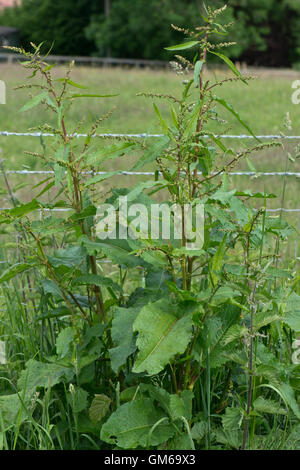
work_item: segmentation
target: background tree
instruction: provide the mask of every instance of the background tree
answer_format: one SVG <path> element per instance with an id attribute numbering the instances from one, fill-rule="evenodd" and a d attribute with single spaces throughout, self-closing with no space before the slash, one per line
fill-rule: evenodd
<path id="1" fill-rule="evenodd" d="M 144 0 L 136 0 L 133 2 L 130 0 L 113 0 L 111 3 L 110 14 L 108 18 L 103 14 L 92 16 L 90 25 L 86 30 L 87 37 L 92 41 L 94 41 L 99 55 L 104 55 L 109 44 L 112 56 L 118 57 L 139 58 L 151 59 L 156 58 L 167 59 L 169 55 L 161 49 L 178 36 L 171 28 L 169 24 L 173 23 L 185 26 L 189 23 L 194 22 L 199 18 L 199 10 L 198 3 L 194 1 L 170 0 L 153 0 L 145 2 Z"/>
<path id="2" fill-rule="evenodd" d="M 184 27 L 193 26 L 201 21 L 200 15 L 204 12 L 203 0 L 108 0 L 23 0 L 21 6 L 4 10 L 0 15 L 0 24 L 19 28 L 22 45 L 26 47 L 30 41 L 39 42 L 44 41 L 50 46 L 54 40 L 53 53 L 71 55 L 91 55 L 104 56 L 109 55 L 122 58 L 156 59 L 169 60 L 169 55 L 164 49 L 165 45 L 177 41 L 179 34 L 170 27 L 171 23 Z M 236 41 L 237 44 L 224 52 L 235 60 L 245 61 L 250 65 L 298 67 L 300 63 L 300 2 L 296 0 L 216 0 L 209 0 L 209 6 L 220 9 L 226 2 L 228 6 L 222 22 L 227 23 L 234 21 L 236 25 L 225 39 L 229 41 Z M 216 35 L 211 41 L 222 41 L 225 37 Z"/>
<path id="3" fill-rule="evenodd" d="M 203 13 L 203 2 L 195 0 L 137 0 L 133 2 L 129 0 L 111 0 L 111 15 L 107 19 L 103 14 L 97 15 L 92 15 L 90 26 L 86 29 L 87 37 L 96 44 L 98 55 L 103 55 L 108 43 L 112 44 L 111 51 L 113 56 L 153 59 L 158 57 L 164 60 L 170 56 L 161 50 L 168 43 L 174 41 L 176 33 L 168 26 L 172 23 L 182 26 L 193 25 L 199 22 L 200 11 Z M 209 6 L 219 8 L 227 2 L 228 8 L 223 19 L 224 23 L 234 21 L 236 25 L 234 31 L 229 33 L 228 41 L 236 41 L 237 45 L 230 48 L 226 53 L 234 59 L 245 61 L 249 64 L 267 66 L 296 66 L 300 61 L 300 2 L 295 0 L 231 0 L 209 0 Z"/>
<path id="4" fill-rule="evenodd" d="M 248 63 L 253 64 L 269 66 L 285 66 L 283 67 L 296 66 L 300 61 L 300 2 L 296 0 L 259 0 L 228 0 L 236 26 L 231 36 L 231 40 L 236 40 L 238 44 L 231 51 L 234 57 L 239 57 Z"/>
<path id="5" fill-rule="evenodd" d="M 89 22 L 92 14 L 102 11 L 102 3 L 97 0 L 66 0 L 53 2 L 52 0 L 23 0 L 22 5 L 12 8 L 4 10 L 0 19 L 2 25 L 16 26 L 20 31 L 20 36 L 23 47 L 28 47 L 28 43 L 31 41 L 38 43 L 45 41 L 49 47 L 53 44 L 52 52 L 57 54 L 76 55 L 87 55 L 91 54 L 94 48 L 93 42 L 88 39 L 85 34 L 85 29 Z"/>

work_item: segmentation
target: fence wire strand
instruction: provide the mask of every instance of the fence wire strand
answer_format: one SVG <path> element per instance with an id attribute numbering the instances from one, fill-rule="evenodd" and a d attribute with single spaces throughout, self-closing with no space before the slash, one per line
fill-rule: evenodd
<path id="1" fill-rule="evenodd" d="M 213 136 L 217 138 L 230 139 L 268 139 L 299 140 L 300 136 L 296 135 L 295 136 L 277 135 L 259 135 L 255 137 L 251 135 L 242 134 L 238 135 L 228 135 L 230 134 L 218 135 L 217 134 Z M 103 133 L 101 134 L 95 134 L 91 137 L 96 138 L 110 138 L 121 137 L 144 138 L 160 138 L 166 136 L 163 134 L 133 133 L 132 134 L 120 133 Z M 22 132 L 4 131 L 0 131 L 0 136 L 4 136 L 31 137 L 55 137 L 55 134 L 51 133 L 35 132 Z M 70 137 L 83 138 L 88 137 L 88 134 L 74 133 L 67 136 Z M 209 138 L 211 135 L 204 135 L 203 138 Z"/>
<path id="2" fill-rule="evenodd" d="M 255 177 L 264 176 L 294 176 L 300 178 L 300 172 L 263 172 L 244 171 L 240 172 L 230 172 L 228 176 L 257 176 Z M 54 175 L 54 171 L 48 170 L 6 170 L 5 173 L 8 174 L 33 175 L 35 174 L 40 175 Z M 124 171 L 120 171 L 118 175 L 133 176 L 151 176 L 155 175 L 155 172 L 142 172 Z M 102 171 L 104 172 L 94 172 L 93 175 L 105 175 L 110 172 Z M 197 173 L 200 175 L 203 173 L 199 172 Z M 161 176 L 161 172 L 157 172 L 160 174 Z"/>
<path id="3" fill-rule="evenodd" d="M 292 176 L 300 178 L 300 172 L 264 172 L 243 171 L 239 172 L 230 172 L 229 176 L 250 176 L 254 177 L 269 176 Z M 119 138 L 123 137 L 140 138 L 159 138 L 164 137 L 164 134 L 153 134 L 141 133 L 137 134 L 111 133 L 105 133 L 101 134 L 96 134 L 91 137 L 96 138 Z M 55 137 L 55 134 L 51 133 L 35 132 L 20 132 L 0 131 L 0 136 L 11 137 L 9 136 L 26 137 Z M 34 175 L 54 175 L 54 171 L 48 170 L 7 170 L 5 174 Z M 263 135 L 255 136 L 259 139 L 271 139 L 294 140 L 300 140 L 300 136 L 296 135 L 294 136 L 278 135 Z M 130 176 L 151 176 L 155 175 L 155 172 L 150 172 L 119 171 L 119 175 Z M 214 135 L 218 138 L 237 139 L 254 139 L 255 137 L 251 135 L 242 134 L 238 135 Z M 274 208 L 276 209 L 268 209 L 267 212 L 300 212 L 300 208 L 298 209 Z M 88 136 L 88 134 L 73 133 L 68 136 L 70 137 L 83 138 Z M 57 212 L 62 211 L 67 211 L 70 209 L 48 209 L 48 210 Z M 109 173 L 104 171 L 102 172 L 95 172 L 96 175 L 105 175 Z M 11 208 L 0 208 L 0 211 L 7 210 Z M 209 138 L 209 135 L 204 135 L 203 138 Z M 197 173 L 200 175 L 203 173 L 199 172 Z"/>

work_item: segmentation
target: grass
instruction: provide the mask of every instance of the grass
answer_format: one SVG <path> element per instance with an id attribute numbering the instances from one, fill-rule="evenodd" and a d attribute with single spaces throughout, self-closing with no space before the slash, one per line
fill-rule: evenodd
<path id="1" fill-rule="evenodd" d="M 119 97 L 107 99 L 78 100 L 71 112 L 69 123 L 70 130 L 76 127 L 84 112 L 86 119 L 83 129 L 87 128 L 89 119 L 101 116 L 113 107 L 116 107 L 112 117 L 104 122 L 101 131 L 126 133 L 159 132 L 159 125 L 149 99 L 136 96 L 136 90 L 166 94 L 179 94 L 182 88 L 181 84 L 182 78 L 170 72 L 160 71 L 112 68 L 108 69 L 88 68 L 76 66 L 73 72 L 73 80 L 89 87 L 89 93 L 118 93 Z M 278 133 L 282 128 L 285 115 L 289 111 L 293 125 L 295 134 L 300 127 L 300 117 L 297 106 L 292 104 L 291 98 L 292 92 L 292 78 L 273 78 L 269 76 L 263 76 L 252 81 L 248 85 L 232 83 L 224 84 L 222 88 L 222 98 L 227 100 L 240 110 L 241 117 L 247 122 L 256 134 L 269 134 Z M 28 99 L 27 90 L 14 90 L 15 86 L 25 81 L 25 72 L 20 65 L 0 65 L 0 78 L 6 82 L 7 88 L 7 105 L 0 107 L 1 130 L 24 132 L 42 122 L 49 121 L 50 114 L 43 111 L 41 106 L 24 113 L 17 112 Z M 23 150 L 39 144 L 29 138 L 23 139 L 15 139 L 2 137 L 0 146 L 11 167 L 19 168 L 22 163 L 36 167 L 38 163 L 24 159 Z M 222 112 L 231 128 L 229 133 L 235 134 L 245 133 L 237 121 L 233 121 L 230 113 Z M 63 67 L 57 67 L 57 77 L 63 76 Z M 217 77 L 224 78 L 224 72 L 216 71 Z M 167 116 L 166 107 L 161 101 L 161 106 Z"/>

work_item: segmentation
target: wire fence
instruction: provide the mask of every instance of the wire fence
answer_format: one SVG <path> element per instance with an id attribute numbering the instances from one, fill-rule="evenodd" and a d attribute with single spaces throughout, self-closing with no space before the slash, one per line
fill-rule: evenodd
<path id="1" fill-rule="evenodd" d="M 140 138 L 144 139 L 149 138 L 159 138 L 164 137 L 164 134 L 156 134 L 138 133 L 134 134 L 116 133 L 104 133 L 100 134 L 95 134 L 91 137 L 96 138 Z M 242 171 L 240 172 L 230 172 L 229 176 L 291 176 L 300 177 L 300 172 L 264 172 Z M 9 136 L 24 137 L 36 137 L 40 138 L 49 137 L 55 137 L 55 134 L 51 133 L 33 132 L 20 132 L 0 131 L 0 136 L 11 137 Z M 13 174 L 32 175 L 36 174 L 45 175 L 50 175 L 55 172 L 48 170 L 27 170 L 7 170 L 6 174 Z M 255 138 L 269 140 L 273 139 L 294 140 L 300 140 L 300 136 L 292 136 L 278 135 L 259 135 Z M 226 134 L 224 135 L 215 135 L 216 138 L 229 139 L 254 139 L 254 136 L 245 134 L 235 135 L 230 135 Z M 156 174 L 153 172 L 144 172 L 120 171 L 120 175 L 135 176 L 150 176 Z M 73 133 L 75 134 L 69 134 L 68 137 L 84 138 L 88 137 L 88 134 Z M 104 175 L 109 172 L 97 172 L 96 175 Z M 211 135 L 204 135 L 203 138 L 209 138 Z"/>
<path id="2" fill-rule="evenodd" d="M 229 176 L 251 176 L 255 177 L 274 176 L 286 176 L 300 178 L 300 172 L 265 172 L 243 171 L 229 172 Z M 162 134 L 132 133 L 131 134 L 119 133 L 104 133 L 92 135 L 93 138 L 120 138 L 124 137 L 135 138 L 140 138 L 144 139 L 149 138 L 160 138 L 165 136 Z M 51 137 L 55 137 L 55 134 L 51 133 L 33 132 L 20 132 L 0 131 L 0 136 L 8 137 L 12 136 L 21 137 L 34 137 L 38 138 Z M 5 174 L 32 175 L 51 175 L 55 173 L 50 170 L 30 170 L 25 169 L 21 170 L 7 170 Z M 300 140 L 300 135 L 290 136 L 277 134 L 269 135 L 261 135 L 255 136 L 259 139 L 265 139 L 269 140 L 273 139 L 292 140 Z M 131 176 L 151 176 L 155 175 L 155 172 L 129 171 L 120 171 L 118 175 Z M 254 136 L 245 134 L 233 135 L 226 134 L 224 135 L 215 135 L 215 137 L 225 139 L 254 139 Z M 268 212 L 300 212 L 300 208 L 298 209 L 274 208 L 276 209 L 269 209 Z M 88 136 L 88 134 L 73 133 L 68 135 L 69 137 L 84 138 Z M 93 173 L 97 175 L 107 175 L 107 171 Z M 209 138 L 209 135 L 204 135 L 203 138 Z M 197 173 L 201 176 L 201 171 Z M 1 207 L 0 211 L 4 209 Z"/>
<path id="3" fill-rule="evenodd" d="M 262 172 L 246 171 L 241 172 L 228 172 L 229 176 L 258 176 L 256 177 L 265 176 L 294 176 L 300 179 L 300 172 Z M 34 175 L 36 174 L 39 175 L 53 175 L 55 171 L 47 170 L 8 170 L 4 172 L 7 174 Z M 127 176 L 148 176 L 155 175 L 155 172 L 140 172 L 124 171 L 120 171 L 119 174 Z M 102 172 L 93 172 L 94 175 L 105 175 L 109 173 L 104 171 Z M 201 175 L 202 173 L 198 171 L 198 175 Z M 159 171 L 158 174 L 162 174 Z M 217 174 L 222 174 L 221 172 Z"/>
<path id="4" fill-rule="evenodd" d="M 289 136 L 277 134 L 273 135 L 259 135 L 255 136 L 243 134 L 235 135 L 226 134 L 222 135 L 217 135 L 216 133 L 215 138 L 232 139 L 272 139 L 295 140 L 300 140 L 300 136 Z M 145 138 L 157 138 L 164 137 L 164 134 L 133 133 L 129 134 L 125 133 L 104 133 L 100 134 L 95 134 L 92 136 L 93 138 L 122 137 Z M 0 131 L 0 136 L 35 137 L 55 137 L 55 134 L 51 133 L 35 132 L 22 132 Z M 79 138 L 88 137 L 88 134 L 75 133 L 67 135 L 70 137 L 74 137 Z M 204 135 L 203 138 L 207 138 L 211 135 Z"/>
<path id="5" fill-rule="evenodd" d="M 241 171 L 239 172 L 230 172 L 229 176 L 243 176 L 264 177 L 268 176 L 280 177 L 284 176 L 300 178 L 300 172 L 265 172 Z M 130 134 L 119 133 L 104 133 L 100 134 L 94 134 L 92 138 L 139 138 L 143 139 L 150 138 L 160 138 L 165 136 L 162 134 L 133 133 Z M 52 133 L 32 132 L 22 132 L 0 131 L 0 136 L 7 137 L 19 137 L 52 138 L 56 135 Z M 48 170 L 30 170 L 25 169 L 21 170 L 6 170 L 5 174 L 28 175 L 54 175 L 54 171 Z M 300 136 L 272 135 L 260 135 L 255 137 L 259 139 L 270 140 L 274 139 L 279 140 L 300 140 Z M 155 172 L 129 171 L 120 171 L 118 175 L 129 176 L 151 176 L 155 175 Z M 216 138 L 241 140 L 248 139 L 254 139 L 254 136 L 242 134 L 238 135 L 215 135 Z M 267 209 L 267 212 L 272 213 L 284 212 L 287 213 L 300 213 L 300 208 L 289 209 L 282 207 Z M 67 212 L 71 210 L 67 208 L 55 208 L 53 209 L 36 210 L 40 213 L 40 218 L 43 212 Z M 75 133 L 67 136 L 71 138 L 84 138 L 88 137 L 88 134 Z M 99 175 L 106 175 L 108 172 L 104 171 L 93 173 Z M 297 238 L 295 248 L 295 258 L 297 255 L 298 235 Z M 0 208 L 0 212 L 11 208 Z M 6 264 L 8 261 L 0 261 L 0 264 Z M 203 138 L 209 138 L 211 135 L 204 135 Z M 199 176 L 202 172 L 198 172 Z M 300 218 L 299 220 L 299 227 L 300 225 Z"/>
<path id="6" fill-rule="evenodd" d="M 286 176 L 300 178 L 300 172 L 265 172 L 243 171 L 229 172 L 229 176 L 251 176 L 255 177 L 270 176 Z M 119 138 L 125 137 L 134 138 L 140 138 L 144 139 L 149 138 L 160 138 L 165 136 L 162 134 L 156 134 L 138 133 L 136 134 L 114 133 L 93 134 L 92 138 Z M 55 137 L 55 134 L 51 133 L 33 132 L 20 132 L 0 131 L 0 136 L 8 137 L 12 136 L 21 137 L 36 137 L 40 138 L 47 137 Z M 48 170 L 30 170 L 25 169 L 21 170 L 6 170 L 5 174 L 32 175 L 54 175 L 54 171 Z M 255 136 L 259 139 L 265 139 L 269 140 L 273 139 L 292 140 L 300 140 L 300 135 L 291 136 L 271 134 L 269 135 L 261 135 Z M 127 176 L 151 176 L 155 175 L 155 172 L 129 171 L 121 171 L 117 174 Z M 226 135 L 215 135 L 215 137 L 225 139 L 254 139 L 254 136 L 245 134 L 235 135 Z M 300 212 L 300 208 L 292 209 L 282 208 L 269 209 L 266 211 L 271 212 Z M 67 136 L 70 137 L 83 138 L 88 137 L 88 134 L 73 133 Z M 96 175 L 105 175 L 110 172 L 103 171 L 101 172 L 95 172 Z M 53 211 L 69 211 L 69 209 L 47 209 Z M 0 211 L 6 210 L 11 208 L 0 208 Z M 204 135 L 203 138 L 209 138 L 209 135 Z M 197 173 L 200 175 L 203 173 L 199 172 Z"/>

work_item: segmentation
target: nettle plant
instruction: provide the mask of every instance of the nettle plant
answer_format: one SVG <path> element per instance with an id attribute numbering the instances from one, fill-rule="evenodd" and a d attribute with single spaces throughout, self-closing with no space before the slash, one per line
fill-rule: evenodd
<path id="1" fill-rule="evenodd" d="M 27 57 L 23 66 L 42 76 L 41 92 L 24 106 L 23 111 L 41 103 L 57 115 L 57 127 L 42 125 L 38 130 L 55 133 L 51 149 L 37 157 L 55 173 L 43 182 L 44 188 L 34 200 L 1 213 L 0 224 L 12 224 L 26 235 L 26 261 L 11 267 L 0 276 L 3 284 L 21 272 L 33 270 L 40 298 L 34 314 L 52 323 L 54 338 L 28 362 L 18 381 L 18 390 L 9 401 L 15 405 L 11 412 L 25 427 L 28 414 L 37 421 L 40 413 L 38 405 L 26 409 L 26 404 L 37 390 L 60 400 L 73 413 L 67 422 L 57 403 L 51 405 L 51 439 L 63 447 L 69 445 L 68 427 L 73 426 L 79 443 L 81 433 L 88 434 L 98 448 L 210 449 L 285 448 L 299 443 L 299 366 L 292 361 L 292 343 L 300 329 L 298 313 L 300 297 L 295 292 L 299 279 L 290 271 L 278 267 L 279 240 L 285 239 L 293 229 L 280 218 L 270 217 L 266 210 L 267 200 L 275 195 L 229 189 L 229 173 L 243 158 L 279 143 L 263 144 L 257 140 L 254 146 L 237 153 L 209 130 L 211 121 L 217 121 L 222 135 L 226 130 L 218 112 L 225 107 L 254 138 L 253 133 L 230 104 L 216 94 L 221 86 L 229 81 L 248 83 L 227 57 L 215 51 L 231 43 L 210 44 L 211 35 L 226 35 L 227 26 L 218 24 L 216 18 L 224 9 L 213 11 L 208 7 L 201 26 L 193 30 L 181 30 L 188 40 L 167 50 L 194 53 L 191 61 L 177 54 L 173 66 L 178 74 L 186 74 L 181 97 L 140 93 L 154 100 L 163 99 L 170 103 L 170 125 L 154 104 L 164 136 L 154 141 L 147 139 L 143 144 L 124 139 L 107 145 L 93 138 L 103 118 L 96 121 L 83 144 L 74 134 L 80 129 L 67 129 L 67 113 L 74 100 L 93 96 L 69 91 L 80 86 L 71 80 L 69 68 L 65 77 L 54 80 L 51 68 L 41 56 L 39 46 L 31 53 L 20 51 Z M 110 198 L 101 201 L 101 181 L 117 173 L 97 174 L 106 160 L 119 157 L 128 158 L 127 151 L 143 150 L 133 168 L 137 170 L 148 164 L 156 165 L 154 181 L 140 182 L 133 188 L 112 189 Z M 180 222 L 181 238 L 162 234 L 158 238 L 135 212 L 125 219 L 120 206 L 125 196 L 128 205 L 138 203 L 148 210 L 158 201 L 169 209 L 171 232 Z M 207 78 L 205 65 L 209 54 L 216 56 L 228 66 L 234 76 L 220 80 Z M 112 220 L 106 214 L 97 217 L 97 207 L 104 201 L 116 210 L 116 233 L 124 232 L 124 226 L 134 227 L 135 236 L 112 237 L 107 227 Z M 195 244 L 191 229 L 198 230 L 197 208 L 204 206 L 203 241 Z M 99 262 L 106 258 L 119 267 L 119 276 L 105 276 Z M 69 208 L 72 212 L 64 219 L 44 211 L 60 207 Z M 135 268 L 143 268 L 144 282 L 132 289 Z M 186 205 L 195 212 L 186 230 L 184 213 Z M 52 203 L 40 202 L 40 195 L 52 189 Z M 38 209 L 42 212 L 42 220 L 34 220 L 30 215 Z M 253 209 L 252 200 L 262 201 L 262 208 Z M 182 210 L 174 215 L 174 204 Z"/>

